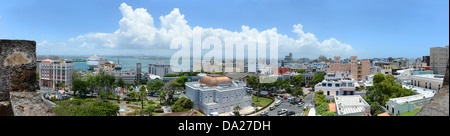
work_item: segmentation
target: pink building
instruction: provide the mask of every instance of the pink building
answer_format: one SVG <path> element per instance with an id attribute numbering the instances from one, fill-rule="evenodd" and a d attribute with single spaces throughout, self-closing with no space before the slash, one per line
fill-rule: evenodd
<path id="1" fill-rule="evenodd" d="M 324 80 L 316 85 L 314 91 L 324 91 L 324 96 L 325 94 L 328 98 L 341 95 L 354 95 L 355 93 L 354 80 L 349 80 L 349 79 L 347 80 Z"/>
<path id="2" fill-rule="evenodd" d="M 39 75 L 40 83 L 39 81 L 40 86 L 46 87 L 50 87 L 54 88 L 56 83 L 63 83 L 63 85 L 67 85 L 69 87 L 73 86 L 72 85 L 72 74 L 74 70 L 74 63 L 63 61 L 55 61 L 48 59 L 46 59 L 41 61 L 41 63 L 39 63 Z"/>

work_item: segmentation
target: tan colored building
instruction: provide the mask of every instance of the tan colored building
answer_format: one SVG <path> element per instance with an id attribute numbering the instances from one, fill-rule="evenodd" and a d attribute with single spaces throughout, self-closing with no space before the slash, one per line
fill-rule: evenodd
<path id="1" fill-rule="evenodd" d="M 351 56 L 351 70 L 352 78 L 355 80 L 363 80 L 366 76 L 371 74 L 370 70 L 371 64 L 370 66 L 370 61 L 366 60 L 360 61 L 357 60 L 357 56 Z"/>
<path id="2" fill-rule="evenodd" d="M 335 72 L 333 73 L 340 72 L 351 71 L 351 64 L 341 64 L 340 62 L 340 58 L 342 57 L 338 56 L 333 57 L 335 58 L 335 59 L 334 63 L 328 64 L 327 63 L 328 67 L 326 70 L 326 72 Z"/>
<path id="3" fill-rule="evenodd" d="M 446 71 L 446 67 L 448 62 L 449 55 L 449 51 L 448 46 L 447 44 L 444 49 L 444 47 L 434 47 L 430 48 L 430 65 L 431 69 L 433 69 L 435 74 L 442 75 L 444 75 Z"/>
<path id="4" fill-rule="evenodd" d="M 433 90 L 439 90 L 442 88 L 443 84 L 443 75 L 425 74 L 427 75 L 412 75 L 411 78 L 411 84 L 414 86 L 425 88 Z"/>

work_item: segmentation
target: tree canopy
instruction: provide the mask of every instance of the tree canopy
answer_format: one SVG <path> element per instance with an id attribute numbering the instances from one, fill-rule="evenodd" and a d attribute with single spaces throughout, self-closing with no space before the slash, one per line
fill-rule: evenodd
<path id="1" fill-rule="evenodd" d="M 297 75 L 295 76 L 294 76 L 291 82 L 292 82 L 292 85 L 299 86 L 301 86 L 303 82 L 304 84 L 305 80 L 306 79 L 302 76 L 304 75 Z"/>
<path id="2" fill-rule="evenodd" d="M 366 91 L 365 101 L 369 103 L 371 111 L 371 114 L 376 116 L 378 114 L 382 113 L 381 108 L 381 106 L 385 105 L 387 101 L 391 98 L 395 98 L 409 96 L 414 94 L 412 90 L 410 89 L 404 88 L 399 84 L 395 82 L 395 78 L 392 76 L 386 76 L 381 73 L 379 73 L 375 75 L 373 80 L 374 84 L 373 86 L 369 88 L 367 92 Z"/>

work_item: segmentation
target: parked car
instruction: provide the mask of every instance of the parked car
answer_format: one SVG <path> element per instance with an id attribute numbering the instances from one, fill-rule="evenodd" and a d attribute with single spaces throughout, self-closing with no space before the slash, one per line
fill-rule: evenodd
<path id="1" fill-rule="evenodd" d="M 299 102 L 298 105 L 298 107 L 300 107 L 304 105 L 304 102 Z"/>
<path id="2" fill-rule="evenodd" d="M 263 111 L 259 114 L 262 116 L 269 114 L 268 113 L 268 111 Z"/>
<path id="3" fill-rule="evenodd" d="M 278 115 L 285 114 L 287 111 L 287 109 L 283 109 L 279 111 L 278 110 Z"/>
<path id="4" fill-rule="evenodd" d="M 270 110 L 274 110 L 275 108 L 275 106 L 270 106 L 269 108 Z"/>
<path id="5" fill-rule="evenodd" d="M 154 93 L 153 96 L 154 97 L 158 97 L 160 95 L 158 93 Z"/>
<path id="6" fill-rule="evenodd" d="M 217 112 L 213 112 L 208 115 L 209 116 L 219 116 L 219 113 Z"/>
<path id="7" fill-rule="evenodd" d="M 275 106 L 279 106 L 282 102 L 283 101 L 278 100 L 275 104 Z"/>
<path id="8" fill-rule="evenodd" d="M 295 112 L 293 111 L 287 111 L 286 114 L 286 116 L 291 116 L 295 115 Z"/>

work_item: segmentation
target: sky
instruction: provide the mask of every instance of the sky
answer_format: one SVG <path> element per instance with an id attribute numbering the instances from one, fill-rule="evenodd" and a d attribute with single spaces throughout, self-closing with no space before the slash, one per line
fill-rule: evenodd
<path id="1" fill-rule="evenodd" d="M 64 1 L 56 0 L 2 0 L 0 7 L 0 39 L 18 39 L 33 40 L 37 42 L 37 55 L 127 55 L 169 56 L 178 50 L 169 49 L 170 41 L 175 37 L 185 37 L 192 40 L 192 32 L 196 27 L 202 30 L 202 37 L 215 36 L 221 39 L 228 37 L 252 37 L 274 35 L 278 37 L 278 54 L 280 58 L 292 52 L 294 58 L 306 57 L 311 58 L 316 58 L 320 55 L 324 55 L 330 58 L 334 56 L 366 58 L 379 58 L 394 57 L 417 58 L 429 55 L 429 47 L 443 47 L 449 44 L 449 0 L 364 0 L 313 0 L 217 0 L 213 1 L 201 0 L 182 1 L 124 0 L 68 0 Z"/>

